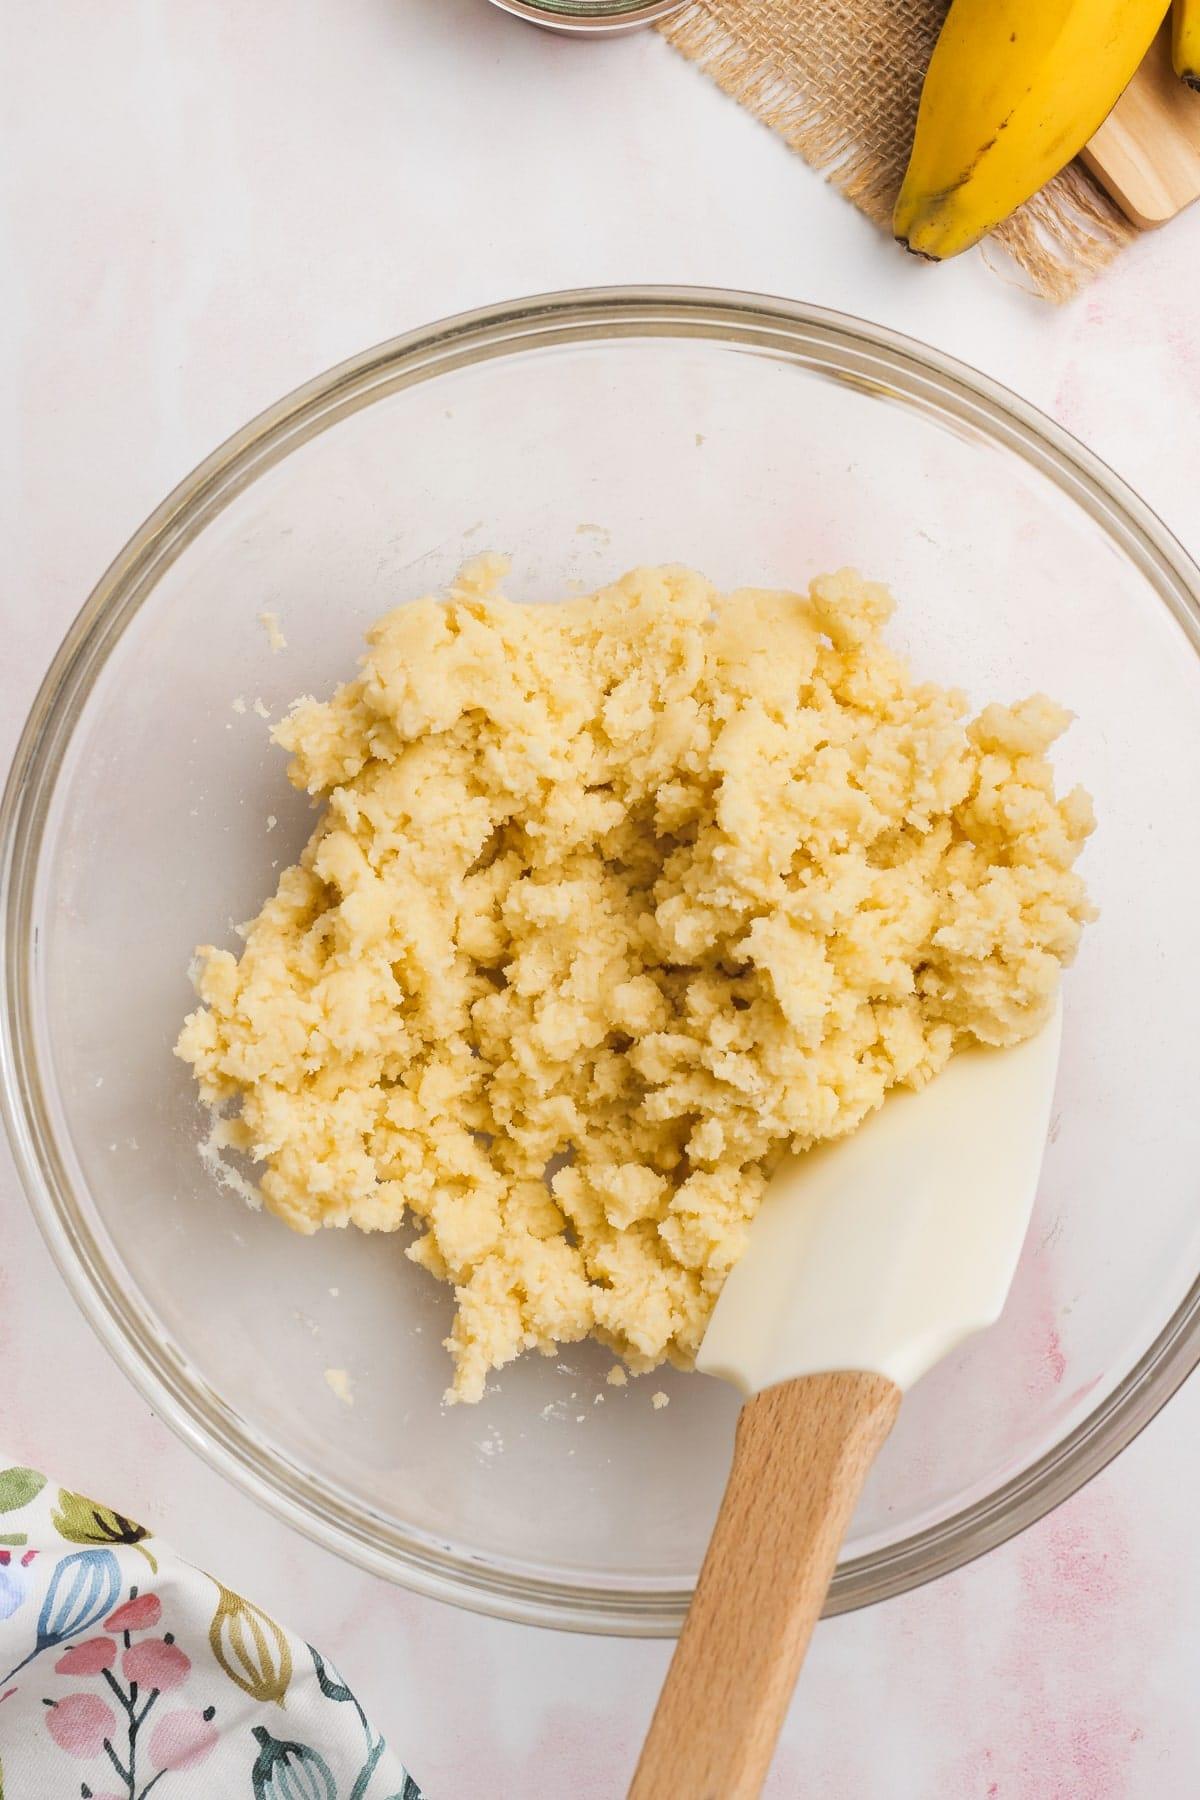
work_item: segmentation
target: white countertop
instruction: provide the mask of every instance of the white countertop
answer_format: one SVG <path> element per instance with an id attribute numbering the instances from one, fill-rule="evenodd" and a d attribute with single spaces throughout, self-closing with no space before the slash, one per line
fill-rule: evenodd
<path id="1" fill-rule="evenodd" d="M 552 39 L 476 0 L 106 0 L 42 0 L 8 9 L 0 225 L 0 544 L 0 760 L 5 766 L 45 663 L 94 580 L 141 518 L 198 459 L 268 402 L 345 355 L 440 315 L 520 293 L 595 283 L 662 281 L 732 286 L 800 297 L 888 323 L 967 359 L 1049 411 L 1119 469 L 1199 553 L 1200 210 L 1135 248 L 1081 300 L 1057 312 L 986 271 L 977 257 L 935 271 L 904 258 L 768 134 L 649 33 L 601 44 Z M 1195 1795 L 1200 1764 L 1200 1557 L 1194 1520 L 1200 1477 L 1200 1386 L 1193 1382 L 1118 1463 L 1046 1521 L 979 1563 L 905 1598 L 819 1627 L 768 1792 L 840 1800 L 1170 1800 Z M 505 1625 L 433 1604 L 360 1574 L 280 1527 L 187 1451 L 126 1383 L 76 1313 L 35 1231 L 6 1151 L 0 1151 L 0 1446 L 137 1516 L 333 1655 L 433 1800 L 610 1800 L 622 1792 L 670 1651 L 666 1643 L 586 1639 Z"/>

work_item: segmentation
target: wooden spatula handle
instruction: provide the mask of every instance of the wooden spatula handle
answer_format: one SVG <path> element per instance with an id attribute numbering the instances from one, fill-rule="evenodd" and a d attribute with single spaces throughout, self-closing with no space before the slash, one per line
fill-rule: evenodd
<path id="1" fill-rule="evenodd" d="M 739 1419 L 731 1472 L 708 1551 L 630 1791 L 630 1800 L 754 1800 L 761 1790 L 800 1667 L 833 1574 L 840 1545 L 869 1468 L 894 1423 L 901 1396 L 895 1384 L 876 1374 L 850 1372 L 808 1376 L 768 1389 L 744 1405 Z"/>

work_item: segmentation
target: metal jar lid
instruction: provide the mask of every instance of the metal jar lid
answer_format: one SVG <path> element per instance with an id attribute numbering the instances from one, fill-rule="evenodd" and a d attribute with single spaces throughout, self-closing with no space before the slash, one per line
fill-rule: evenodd
<path id="1" fill-rule="evenodd" d="M 492 0 L 493 5 L 545 28 L 579 36 L 605 36 L 628 32 L 644 27 L 680 9 L 688 0 Z"/>

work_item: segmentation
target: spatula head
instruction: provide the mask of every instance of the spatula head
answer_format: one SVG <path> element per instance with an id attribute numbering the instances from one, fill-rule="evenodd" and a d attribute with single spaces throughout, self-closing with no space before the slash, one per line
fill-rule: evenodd
<path id="1" fill-rule="evenodd" d="M 875 1370 L 905 1389 L 969 1335 L 993 1323 L 1002 1311 L 1028 1226 L 1050 1120 L 1061 1036 L 1061 1012 L 1034 1037 L 1011 1049 L 972 1048 L 960 1054 L 922 1091 L 897 1090 L 853 1135 L 788 1159 L 775 1174 L 751 1231 L 748 1249 L 725 1282 L 697 1358 L 699 1370 L 728 1379 L 748 1396 L 795 1376 L 839 1370 Z"/>

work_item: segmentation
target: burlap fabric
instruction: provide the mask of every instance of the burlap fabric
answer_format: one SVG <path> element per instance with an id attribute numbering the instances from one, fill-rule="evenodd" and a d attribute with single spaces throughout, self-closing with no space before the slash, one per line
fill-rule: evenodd
<path id="1" fill-rule="evenodd" d="M 909 153 L 922 80 L 946 7 L 946 0 L 694 0 L 658 27 L 670 42 L 785 140 L 873 221 L 887 228 Z M 1035 291 L 1056 301 L 1069 297 L 1135 235 L 1134 229 L 1078 163 L 1070 165 L 991 237 L 1018 264 Z"/>

